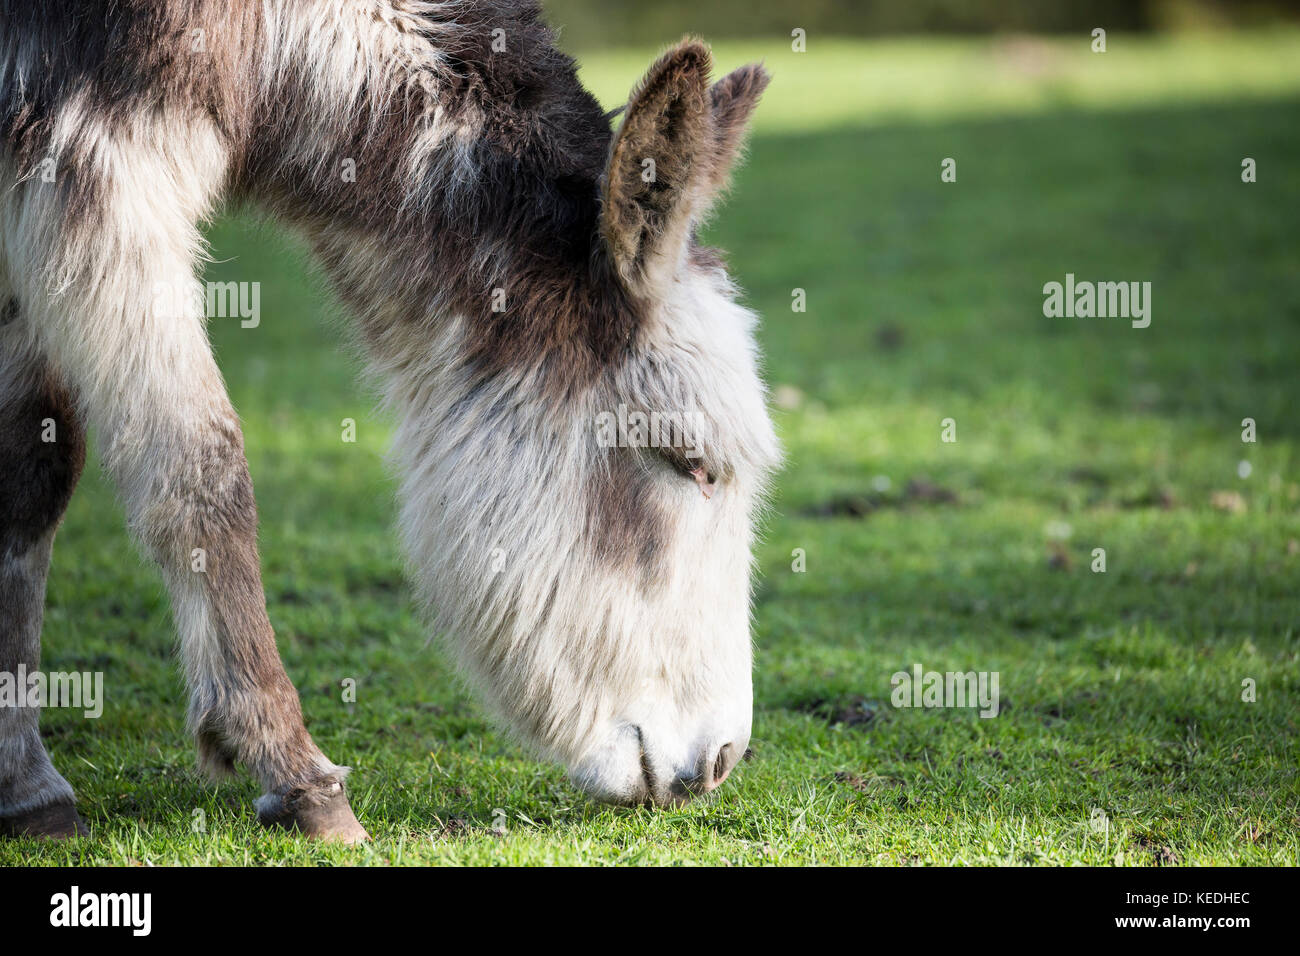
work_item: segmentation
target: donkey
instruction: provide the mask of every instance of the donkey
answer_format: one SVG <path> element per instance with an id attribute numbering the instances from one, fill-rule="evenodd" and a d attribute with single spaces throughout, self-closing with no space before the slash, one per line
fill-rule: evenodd
<path id="1" fill-rule="evenodd" d="M 202 295 L 159 295 L 159 289 L 194 289 L 204 250 L 199 228 L 222 202 L 252 203 L 305 234 L 354 322 L 360 347 L 394 417 L 401 525 L 417 598 L 486 707 L 528 747 L 563 764 L 576 784 L 601 801 L 674 805 L 718 786 L 748 747 L 752 707 L 749 592 L 753 530 L 779 453 L 760 379 L 753 327 L 718 254 L 698 244 L 694 231 L 724 187 L 768 75 L 752 64 L 711 83 L 708 48 L 688 38 L 658 59 L 633 91 L 617 127 L 581 83 L 530 0 L 0 0 L 0 651 L 0 671 L 36 670 L 51 541 L 82 469 L 89 428 L 141 548 L 158 564 L 171 597 L 200 768 L 217 776 L 242 766 L 259 780 L 258 820 L 328 840 L 366 840 L 344 792 L 345 773 L 312 742 L 268 620 L 256 546 L 256 507 L 240 429 L 208 342 Z M 0 830 L 55 837 L 85 833 L 69 783 L 56 771 L 39 738 L 37 710 L 0 708 Z M 670 442 L 651 442 L 633 425 L 600 442 L 594 422 L 622 407 L 621 421 L 662 412 L 685 424 Z"/>

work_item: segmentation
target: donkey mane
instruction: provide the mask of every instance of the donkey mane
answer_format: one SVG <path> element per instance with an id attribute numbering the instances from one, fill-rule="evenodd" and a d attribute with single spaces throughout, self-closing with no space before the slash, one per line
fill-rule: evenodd
<path id="1" fill-rule="evenodd" d="M 634 330 L 639 310 L 614 277 L 597 235 L 600 178 L 609 152 L 610 126 L 599 104 L 578 82 L 575 63 L 556 48 L 535 0 L 442 3 L 399 6 L 405 17 L 378 18 L 365 26 L 383 33 L 397 54 L 387 73 L 370 79 L 351 110 L 339 111 L 342 96 L 319 104 L 320 78 L 294 75 L 300 58 L 293 58 L 281 95 L 288 101 L 271 105 L 251 147 L 238 165 L 238 188 L 309 226 L 346 302 L 362 316 L 366 338 L 382 352 L 385 337 L 403 338 L 402 323 L 442 313 L 464 317 L 474 359 L 487 377 L 506 365 L 532 365 L 545 359 L 550 373 L 572 382 L 612 359 Z M 389 268 L 367 278 L 347 274 L 357 236 L 381 245 Z M 320 156 L 352 159 L 371 185 L 365 190 L 340 188 L 337 167 L 322 166 Z M 340 34 L 332 30 L 301 41 L 328 61 Z M 376 314 L 375 303 L 389 301 L 395 291 L 412 305 L 406 315 Z M 296 156 L 286 143 L 310 143 Z M 505 49 L 493 51 L 494 36 Z M 343 235 L 342 250 L 331 239 Z"/>

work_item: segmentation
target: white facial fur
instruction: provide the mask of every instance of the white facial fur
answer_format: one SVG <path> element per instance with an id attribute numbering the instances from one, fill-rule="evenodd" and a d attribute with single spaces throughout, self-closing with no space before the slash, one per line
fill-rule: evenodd
<path id="1" fill-rule="evenodd" d="M 440 631 L 492 710 L 537 750 L 566 764 L 577 783 L 602 799 L 671 801 L 678 786 L 729 742 L 737 759 L 749 742 L 752 700 L 749 589 L 753 524 L 768 473 L 779 455 L 757 370 L 752 313 L 734 303 L 724 277 L 682 267 L 632 357 L 563 408 L 537 397 L 540 368 L 504 372 L 475 391 L 457 323 L 451 323 L 424 366 L 405 369 L 388 394 L 404 418 L 394 445 L 404 475 L 402 524 L 419 586 Z M 638 563 L 613 561 L 597 552 L 604 529 L 592 501 L 591 482 L 617 479 L 596 442 L 595 418 L 621 403 L 660 412 L 700 411 L 707 423 L 703 449 L 727 471 L 711 499 L 649 449 L 619 449 L 615 454 L 635 457 L 648 479 L 642 486 L 666 533 L 652 576 Z"/>

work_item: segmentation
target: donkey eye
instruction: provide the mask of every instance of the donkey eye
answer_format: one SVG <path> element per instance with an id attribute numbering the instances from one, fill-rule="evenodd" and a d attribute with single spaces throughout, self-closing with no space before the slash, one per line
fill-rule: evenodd
<path id="1" fill-rule="evenodd" d="M 707 484 L 711 485 L 716 484 L 716 477 L 714 473 L 703 466 L 690 470 L 689 477 L 702 484 Z"/>
<path id="2" fill-rule="evenodd" d="M 704 497 L 708 499 L 712 497 L 716 488 L 716 479 L 715 475 L 704 467 L 700 466 L 691 471 L 691 476 L 698 484 Z"/>
<path id="3" fill-rule="evenodd" d="M 681 476 L 695 480 L 697 471 L 703 469 L 707 476 L 710 470 L 700 456 L 688 456 L 683 449 L 672 446 L 661 446 L 658 450 L 662 456 L 672 467 Z"/>
<path id="4" fill-rule="evenodd" d="M 664 457 L 678 473 L 698 484 L 705 498 L 711 498 L 716 488 L 717 477 L 714 470 L 700 457 L 688 457 L 681 449 L 669 447 L 660 449 Z"/>

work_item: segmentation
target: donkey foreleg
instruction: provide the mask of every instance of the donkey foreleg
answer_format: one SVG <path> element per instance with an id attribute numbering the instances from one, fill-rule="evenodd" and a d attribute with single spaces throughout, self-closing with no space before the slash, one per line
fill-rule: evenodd
<path id="1" fill-rule="evenodd" d="M 190 692 L 189 725 L 197 740 L 201 767 L 218 774 L 240 762 L 265 788 L 257 804 L 260 820 L 269 825 L 295 826 L 310 835 L 357 842 L 367 836 L 352 814 L 342 785 L 346 770 L 326 759 L 308 734 L 297 694 L 282 665 L 266 610 L 256 543 L 257 515 L 241 431 L 211 351 L 195 271 L 203 246 L 196 224 L 209 214 L 228 177 L 225 142 L 201 112 L 143 110 L 119 124 L 67 108 L 52 120 L 51 177 L 24 176 L 0 193 L 0 249 L 33 346 L 74 397 L 83 422 L 95 431 L 104 467 L 116 483 L 132 531 L 159 566 L 171 597 L 184 672 Z"/>
<path id="2" fill-rule="evenodd" d="M 342 783 L 347 770 L 325 758 L 306 730 L 299 698 L 282 665 L 266 610 L 256 542 L 257 513 L 240 427 L 211 352 L 186 247 L 178 242 L 173 252 L 164 234 L 144 248 L 115 249 L 114 265 L 85 282 L 76 275 L 63 291 L 42 301 L 38 335 L 51 360 L 68 379 L 88 423 L 95 428 L 105 469 L 118 485 L 130 528 L 160 568 L 170 594 L 179 635 L 180 655 L 190 693 L 189 726 L 197 741 L 200 766 L 217 776 L 242 763 L 266 791 L 257 802 L 258 818 L 266 825 L 294 827 L 311 836 L 355 842 L 368 836 L 351 811 Z M 157 296 L 158 288 L 182 288 L 180 296 Z"/>
<path id="3" fill-rule="evenodd" d="M 201 766 L 218 775 L 239 761 L 255 775 L 266 791 L 257 804 L 261 822 L 296 827 L 309 834 L 350 840 L 366 838 L 350 809 L 341 784 L 346 771 L 327 760 L 306 731 L 298 696 L 282 665 L 266 610 L 256 542 L 257 512 L 240 429 L 206 347 L 195 346 L 183 366 L 192 374 L 182 378 L 162 375 L 143 390 L 128 389 L 113 408 L 104 410 L 105 461 L 125 493 L 131 525 L 161 568 L 172 598 L 191 697 L 189 724 L 197 739 Z"/>
<path id="4" fill-rule="evenodd" d="M 346 771 L 327 760 L 306 731 L 298 696 L 282 665 L 266 610 L 256 542 L 257 512 L 240 429 L 205 345 L 188 357 L 179 364 L 192 374 L 183 378 L 162 375 L 143 389 L 126 389 L 112 408 L 102 410 L 105 463 L 124 491 L 131 526 L 161 568 L 174 604 L 184 668 L 191 695 L 189 723 L 197 741 L 201 766 L 216 776 L 230 770 L 237 760 L 255 775 L 266 791 L 257 804 L 261 822 L 296 827 L 309 834 L 351 840 L 366 838 L 350 809 L 341 784 Z"/>
<path id="5" fill-rule="evenodd" d="M 68 395 L 45 364 L 30 353 L 18 327 L 17 302 L 4 292 L 0 306 L 6 312 L 0 328 L 0 672 L 15 682 L 19 673 L 35 674 L 40 668 L 40 641 L 46 581 L 54 533 L 78 479 L 84 460 L 84 437 Z M 0 835 L 58 837 L 79 835 L 88 832 L 76 811 L 73 789 L 52 764 L 39 735 L 39 707 L 0 705 Z M 24 695 L 26 687 L 15 688 Z"/>

